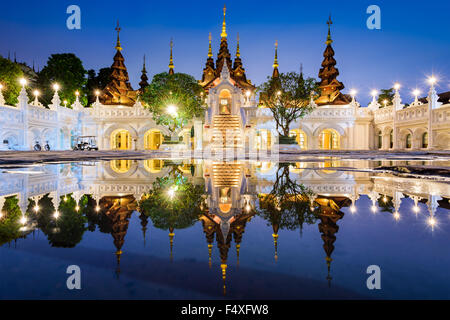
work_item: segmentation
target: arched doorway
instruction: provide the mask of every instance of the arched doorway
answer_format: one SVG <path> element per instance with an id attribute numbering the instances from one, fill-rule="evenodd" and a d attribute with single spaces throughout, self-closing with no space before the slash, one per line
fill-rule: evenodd
<path id="1" fill-rule="evenodd" d="M 144 136 L 144 149 L 149 150 L 158 150 L 161 145 L 162 144 L 164 139 L 162 134 L 160 130 L 156 129 L 152 129 L 148 131 L 147 131 Z"/>
<path id="2" fill-rule="evenodd" d="M 144 162 L 144 166 L 147 171 L 151 173 L 156 173 L 160 172 L 164 165 L 164 161 L 162 160 L 156 159 L 153 159 L 149 160 L 145 160 Z"/>
<path id="3" fill-rule="evenodd" d="M 338 149 L 340 148 L 340 136 L 338 132 L 334 129 L 324 129 L 319 135 L 319 149 L 323 149 L 327 150 Z"/>
<path id="4" fill-rule="evenodd" d="M 305 132 L 303 130 L 299 129 L 294 129 L 290 131 L 290 135 L 291 137 L 295 137 L 296 140 L 302 150 L 306 150 L 307 148 L 307 136 Z"/>
<path id="5" fill-rule="evenodd" d="M 412 147 L 412 135 L 409 133 L 408 133 L 405 138 L 405 146 L 407 149 L 411 149 Z"/>
<path id="6" fill-rule="evenodd" d="M 229 90 L 225 89 L 221 91 L 219 95 L 219 114 L 224 115 L 231 114 L 231 105 L 232 99 L 231 93 Z"/>
<path id="7" fill-rule="evenodd" d="M 111 147 L 111 149 L 116 150 L 130 150 L 131 148 L 132 141 L 131 139 L 131 135 L 129 131 L 125 129 L 117 129 L 111 133 L 110 143 Z"/>
<path id="8" fill-rule="evenodd" d="M 131 167 L 131 160 L 113 160 L 110 162 L 110 166 L 113 171 L 117 173 L 125 173 L 129 171 Z"/>
<path id="9" fill-rule="evenodd" d="M 377 136 L 377 147 L 378 149 L 382 149 L 383 147 L 383 135 L 381 130 L 379 130 Z"/>
<path id="10" fill-rule="evenodd" d="M 428 132 L 424 132 L 421 137 L 421 148 L 428 148 Z"/>

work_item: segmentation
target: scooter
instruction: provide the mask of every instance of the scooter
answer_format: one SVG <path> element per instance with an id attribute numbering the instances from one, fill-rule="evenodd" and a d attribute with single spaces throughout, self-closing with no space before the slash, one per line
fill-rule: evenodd
<path id="1" fill-rule="evenodd" d="M 50 147 L 48 141 L 46 141 L 46 143 L 44 147 L 45 152 L 46 151 L 50 151 Z"/>

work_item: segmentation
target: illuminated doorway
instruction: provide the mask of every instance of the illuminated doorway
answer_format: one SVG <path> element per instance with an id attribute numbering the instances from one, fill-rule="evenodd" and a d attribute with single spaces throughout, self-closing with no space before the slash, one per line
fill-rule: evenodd
<path id="1" fill-rule="evenodd" d="M 150 160 L 145 160 L 144 162 L 144 166 L 147 171 L 151 173 L 156 173 L 160 172 L 163 167 L 165 161 L 157 159 L 152 159 Z"/>
<path id="2" fill-rule="evenodd" d="M 303 130 L 299 129 L 294 129 L 290 131 L 290 135 L 291 137 L 295 137 L 296 141 L 302 150 L 306 150 L 307 148 L 307 136 L 305 132 Z"/>
<path id="3" fill-rule="evenodd" d="M 147 131 L 144 136 L 144 149 L 149 150 L 158 150 L 160 147 L 164 139 L 162 134 L 161 134 L 160 130 L 154 129 Z"/>
<path id="4" fill-rule="evenodd" d="M 339 149 L 340 147 L 340 136 L 338 132 L 336 130 L 332 129 L 325 129 L 320 133 L 319 138 L 319 148 L 322 149 L 328 150 L 335 149 Z"/>
<path id="5" fill-rule="evenodd" d="M 130 150 L 132 141 L 131 140 L 131 135 L 128 130 L 122 129 L 117 129 L 111 133 L 111 149 L 116 150 Z"/>
<path id="6" fill-rule="evenodd" d="M 131 160 L 113 160 L 110 162 L 110 166 L 113 171 L 117 173 L 125 173 L 129 171 L 131 167 Z"/>
<path id="7" fill-rule="evenodd" d="M 223 115 L 227 115 L 231 114 L 231 103 L 232 99 L 231 98 L 231 94 L 229 90 L 224 89 L 224 90 L 221 91 L 219 95 L 219 114 Z"/>

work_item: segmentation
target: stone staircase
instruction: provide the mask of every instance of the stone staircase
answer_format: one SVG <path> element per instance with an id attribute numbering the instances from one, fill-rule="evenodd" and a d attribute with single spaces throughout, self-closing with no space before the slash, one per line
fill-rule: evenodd
<path id="1" fill-rule="evenodd" d="M 213 187 L 239 187 L 240 183 L 240 180 L 242 172 L 242 165 L 238 163 L 229 163 L 219 162 L 217 163 L 213 163 L 212 169 L 213 181 Z"/>
<path id="2" fill-rule="evenodd" d="M 236 148 L 243 147 L 242 135 L 241 128 L 240 117 L 236 115 L 215 115 L 213 118 L 213 124 L 212 141 L 211 139 L 212 146 L 222 148 Z"/>

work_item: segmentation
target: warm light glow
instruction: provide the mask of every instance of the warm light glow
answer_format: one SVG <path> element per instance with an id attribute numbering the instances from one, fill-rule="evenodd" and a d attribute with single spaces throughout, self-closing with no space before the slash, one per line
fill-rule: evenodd
<path id="1" fill-rule="evenodd" d="M 99 212 L 101 208 L 100 207 L 98 204 L 95 209 L 98 213 Z"/>
<path id="2" fill-rule="evenodd" d="M 250 90 L 247 90 L 246 93 L 247 98 L 250 97 L 251 93 Z"/>
<path id="3" fill-rule="evenodd" d="M 415 205 L 413 208 L 413 211 L 416 213 L 418 213 L 420 210 L 419 206 Z"/>
<path id="4" fill-rule="evenodd" d="M 54 91 L 58 91 L 60 88 L 59 84 L 58 83 L 54 83 L 53 86 L 52 85 Z"/>
<path id="5" fill-rule="evenodd" d="M 78 90 L 76 92 L 75 90 L 75 95 L 78 97 L 80 94 Z"/>
<path id="6" fill-rule="evenodd" d="M 383 102 L 384 105 L 386 106 L 388 102 L 387 99 L 384 99 Z"/>
<path id="7" fill-rule="evenodd" d="M 34 211 L 37 212 L 39 211 L 40 207 L 37 205 L 34 206 Z"/>
<path id="8" fill-rule="evenodd" d="M 0 92 L 3 88 L 3 84 L 0 83 Z"/>
<path id="9" fill-rule="evenodd" d="M 79 211 L 80 209 L 81 208 L 77 205 L 75 208 L 76 211 Z"/>
<path id="10" fill-rule="evenodd" d="M 280 96 L 281 95 L 281 91 L 277 91 L 277 95 Z"/>
<path id="11" fill-rule="evenodd" d="M 247 213 L 251 211 L 251 206 L 248 204 L 246 204 L 245 209 Z"/>
<path id="12" fill-rule="evenodd" d="M 388 199 L 387 198 L 385 195 L 382 200 L 384 200 L 382 201 L 386 203 Z"/>
<path id="13" fill-rule="evenodd" d="M 400 218 L 400 216 L 399 212 L 395 211 L 397 212 L 394 212 L 393 216 L 396 221 L 397 219 L 397 222 Z"/>
<path id="14" fill-rule="evenodd" d="M 64 196 L 63 200 L 65 203 L 68 199 L 67 196 Z"/>
<path id="15" fill-rule="evenodd" d="M 100 95 L 100 91 L 99 90 L 95 90 L 95 92 L 94 92 L 97 97 Z"/>
<path id="16" fill-rule="evenodd" d="M 377 96 L 378 92 L 378 91 L 374 89 L 374 90 L 371 91 L 371 95 L 374 97 Z"/>
<path id="17" fill-rule="evenodd" d="M 351 213 L 355 213 L 356 211 L 356 206 L 355 205 L 351 205 L 350 208 Z"/>
<path id="18" fill-rule="evenodd" d="M 355 97 L 356 93 L 357 95 L 357 90 L 355 89 L 351 89 L 350 91 L 350 95 L 353 97 Z"/>
<path id="19" fill-rule="evenodd" d="M 413 95 L 417 97 L 420 93 L 420 90 L 416 89 L 413 91 Z"/>
<path id="20" fill-rule="evenodd" d="M 432 76 L 428 78 L 428 82 L 432 85 L 434 85 L 437 81 L 436 77 Z"/>
<path id="21" fill-rule="evenodd" d="M 377 207 L 374 205 L 372 205 L 371 208 L 372 212 L 376 213 L 375 212 L 377 211 Z"/>
<path id="22" fill-rule="evenodd" d="M 27 80 L 25 78 L 21 78 L 19 81 L 22 86 L 25 86 L 27 84 Z"/>
<path id="23" fill-rule="evenodd" d="M 0 219 L 4 218 L 3 217 L 3 212 L 0 212 Z"/>
<path id="24" fill-rule="evenodd" d="M 27 218 L 24 216 L 22 216 L 21 220 L 20 218 L 20 222 L 23 226 L 24 225 L 27 223 Z"/>
<path id="25" fill-rule="evenodd" d="M 427 221 L 428 225 L 432 227 L 432 228 L 437 224 L 437 220 L 433 217 L 430 217 Z"/>
<path id="26" fill-rule="evenodd" d="M 64 100 L 63 103 L 65 105 L 67 105 L 68 101 L 66 100 Z"/>
<path id="27" fill-rule="evenodd" d="M 177 107 L 173 105 L 169 105 L 167 108 L 167 113 L 172 116 L 174 117 L 177 116 Z"/>
<path id="28" fill-rule="evenodd" d="M 58 211 L 55 211 L 53 215 L 54 218 L 57 219 L 58 219 L 60 215 Z"/>
<path id="29" fill-rule="evenodd" d="M 400 89 L 401 85 L 399 83 L 395 83 L 394 85 L 394 89 L 398 91 Z"/>
<path id="30" fill-rule="evenodd" d="M 176 189 L 177 191 L 177 186 L 172 186 L 172 188 L 171 186 L 167 192 L 168 196 L 172 199 L 175 195 Z"/>
<path id="31" fill-rule="evenodd" d="M 40 94 L 41 93 L 37 90 L 34 90 L 33 93 L 34 96 L 38 97 Z"/>

